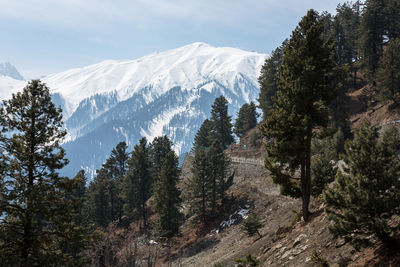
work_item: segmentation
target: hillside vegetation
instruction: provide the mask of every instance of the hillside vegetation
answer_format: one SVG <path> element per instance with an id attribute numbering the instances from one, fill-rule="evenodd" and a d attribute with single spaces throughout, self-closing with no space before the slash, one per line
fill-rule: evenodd
<path id="1" fill-rule="evenodd" d="M 0 105 L 0 258 L 6 266 L 333 266 L 400 266 L 400 141 L 398 129 L 400 122 L 399 102 L 400 88 L 400 3 L 396 0 L 370 0 L 339 5 L 335 15 L 309 10 L 287 40 L 266 59 L 260 74 L 259 115 L 253 102 L 243 104 L 234 123 L 228 109 L 229 100 L 223 95 L 214 99 L 210 113 L 195 134 L 194 143 L 181 168 L 171 139 L 164 135 L 148 140 L 143 136 L 130 152 L 126 143 L 121 142 L 111 150 L 110 155 L 87 186 L 85 170 L 79 171 L 73 179 L 59 176 L 58 171 L 69 163 L 64 149 L 60 144 L 67 133 L 63 130 L 62 111 L 52 103 L 49 88 L 39 80 L 32 80 L 25 89 Z"/>

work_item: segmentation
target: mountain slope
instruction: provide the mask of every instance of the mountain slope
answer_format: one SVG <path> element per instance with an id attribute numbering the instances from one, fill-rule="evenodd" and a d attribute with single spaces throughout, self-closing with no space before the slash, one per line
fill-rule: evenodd
<path id="1" fill-rule="evenodd" d="M 19 73 L 15 66 L 8 62 L 4 62 L 6 63 L 0 63 L 0 75 L 7 76 L 12 78 L 16 80 L 20 80 L 20 81 L 24 80 L 23 76 Z"/>
<path id="2" fill-rule="evenodd" d="M 165 134 L 171 138 L 175 145 L 175 150 L 181 155 L 190 150 L 195 133 L 205 118 L 209 117 L 212 103 L 217 96 L 224 95 L 229 101 L 229 113 L 235 117 L 241 105 L 256 99 L 259 93 L 257 77 L 267 55 L 226 47 L 215 47 L 202 43 L 195 43 L 160 53 L 155 53 L 138 59 L 122 61 L 108 60 L 86 67 L 73 69 L 47 76 L 43 79 L 50 89 L 55 103 L 62 106 L 68 134 L 65 146 L 70 163 L 63 172 L 71 177 L 81 168 L 86 169 L 89 173 L 94 174 L 95 169 L 99 168 L 113 147 L 120 141 L 126 141 L 131 148 L 143 135 L 151 141 L 154 137 Z"/>

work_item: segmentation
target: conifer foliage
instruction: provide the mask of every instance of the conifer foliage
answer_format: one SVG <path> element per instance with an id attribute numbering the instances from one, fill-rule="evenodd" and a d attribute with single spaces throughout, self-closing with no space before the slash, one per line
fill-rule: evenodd
<path id="1" fill-rule="evenodd" d="M 197 151 L 200 149 L 204 149 L 211 146 L 212 140 L 212 123 L 209 119 L 205 119 L 200 128 L 197 132 L 194 138 L 193 152 Z"/>
<path id="2" fill-rule="evenodd" d="M 92 182 L 90 184 L 88 188 L 88 199 L 85 204 L 87 213 L 91 222 L 104 227 L 109 223 L 117 219 L 121 219 L 123 215 L 123 209 L 124 201 L 123 188 L 125 188 L 124 179 L 127 169 L 128 154 L 126 150 L 127 147 L 125 142 L 120 142 L 111 152 L 110 156 L 103 165 Z"/>
<path id="3" fill-rule="evenodd" d="M 271 56 L 265 60 L 265 62 L 261 69 L 261 73 L 258 79 L 260 86 L 260 92 L 258 100 L 259 106 L 263 112 L 263 120 L 267 119 L 268 113 L 272 108 L 273 106 L 272 98 L 275 97 L 278 89 L 277 81 L 279 76 L 279 67 L 282 61 L 283 50 L 287 43 L 286 39 L 281 46 L 272 51 Z"/>
<path id="4" fill-rule="evenodd" d="M 377 80 L 379 82 L 378 86 L 379 90 L 380 98 L 384 100 L 390 100 L 397 104 L 397 98 L 400 92 L 400 38 L 398 38 L 390 41 L 389 45 L 386 48 L 381 59 L 380 58 Z"/>
<path id="5" fill-rule="evenodd" d="M 260 238 L 263 237 L 262 236 L 259 231 L 259 229 L 263 227 L 264 225 L 261 221 L 257 214 L 255 212 L 251 212 L 249 216 L 243 221 L 242 229 L 246 232 L 249 237 L 253 236 L 257 234 L 259 239 Z"/>
<path id="6" fill-rule="evenodd" d="M 323 22 L 314 10 L 310 10 L 295 29 L 284 51 L 278 83 L 279 89 L 271 111 L 266 121 L 260 128 L 269 141 L 267 147 L 269 156 L 266 160 L 266 167 L 271 171 L 274 181 L 281 185 L 281 193 L 296 196 L 302 196 L 302 210 L 304 219 L 308 220 L 309 212 L 308 207 L 310 199 L 311 185 L 311 142 L 313 135 L 313 130 L 317 127 L 326 127 L 328 122 L 328 107 L 331 101 L 335 98 L 338 87 L 339 73 L 336 61 L 334 48 L 331 42 L 323 39 L 324 27 Z M 300 178 L 294 179 L 299 168 L 300 170 Z"/>
<path id="7" fill-rule="evenodd" d="M 154 185 L 154 200 L 153 204 L 154 210 L 159 216 L 158 220 L 156 223 L 156 229 L 163 237 L 171 237 L 177 234 L 180 226 L 183 221 L 183 215 L 180 210 L 182 202 L 179 189 L 176 187 L 179 180 L 178 158 L 173 150 L 166 155 L 158 174 L 158 178 Z"/>
<path id="8" fill-rule="evenodd" d="M 152 165 L 150 157 L 150 153 L 146 138 L 144 136 L 139 142 L 139 144 L 135 146 L 128 161 L 127 170 L 127 174 L 125 178 L 125 190 L 124 194 L 125 204 L 124 208 L 127 215 L 131 217 L 136 217 L 137 214 L 142 219 L 144 228 L 146 227 L 148 217 L 146 205 L 146 201 L 151 197 L 151 190 L 153 181 L 154 181 L 152 169 Z"/>
<path id="9" fill-rule="evenodd" d="M 0 174 L 1 178 L 0 199 L 0 256 L 1 264 L 5 266 L 30 266 L 83 265 L 85 260 L 81 252 L 86 246 L 90 236 L 85 228 L 76 225 L 76 214 L 81 203 L 79 198 L 73 196 L 79 184 L 72 180 L 59 176 L 58 171 L 69 162 L 65 158 L 65 153 L 60 144 L 66 133 L 63 129 L 61 110 L 52 103 L 49 89 L 39 80 L 31 80 L 21 93 L 14 94 L 10 100 L 4 101 L 0 109 L 0 147 L 3 152 L 0 159 Z"/>
<path id="10" fill-rule="evenodd" d="M 232 127 L 231 116 L 228 115 L 228 102 L 225 97 L 221 95 L 220 97 L 216 98 L 212 106 L 211 114 L 212 130 L 213 139 L 218 140 L 221 144 L 224 149 L 228 147 L 234 140 L 232 133 Z"/>
<path id="11" fill-rule="evenodd" d="M 213 216 L 219 202 L 223 202 L 225 198 L 226 182 L 227 173 L 230 162 L 229 158 L 225 155 L 224 150 L 227 146 L 233 142 L 231 118 L 228 114 L 227 101 L 222 95 L 214 101 L 212 108 L 211 115 L 211 120 L 206 119 L 197 133 L 195 139 L 193 150 L 195 154 L 192 170 L 193 176 L 186 184 L 185 193 L 185 199 L 189 202 L 191 212 L 201 219 L 203 223 L 207 223 L 209 219 Z M 255 105 L 253 105 L 255 112 Z"/>
<path id="12" fill-rule="evenodd" d="M 372 234 L 386 244 L 391 244 L 391 234 L 397 230 L 398 226 L 391 225 L 389 222 L 393 215 L 400 215 L 400 161 L 397 154 L 400 148 L 400 144 L 397 131 L 394 127 L 387 130 L 383 133 L 382 141 L 379 141 L 379 129 L 365 122 L 362 127 L 356 130 L 354 140 L 347 142 L 345 146 L 345 161 L 348 166 L 348 173 L 339 173 L 336 183 L 333 188 L 326 191 L 324 196 L 328 206 L 327 210 L 328 218 L 333 223 L 330 229 L 335 236 L 343 237 L 357 248 L 370 244 Z"/>
<path id="13" fill-rule="evenodd" d="M 252 102 L 249 103 L 251 104 L 244 104 L 240 109 L 234 127 L 234 132 L 238 137 L 242 137 L 246 132 L 253 128 L 257 125 L 257 118 L 259 115 L 256 110 L 256 105 Z"/>

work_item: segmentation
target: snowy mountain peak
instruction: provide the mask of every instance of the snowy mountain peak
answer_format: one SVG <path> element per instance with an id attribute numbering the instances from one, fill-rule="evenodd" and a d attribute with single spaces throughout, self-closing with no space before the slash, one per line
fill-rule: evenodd
<path id="1" fill-rule="evenodd" d="M 8 62 L 4 62 L 6 63 L 0 63 L 0 75 L 10 77 L 16 80 L 24 80 L 23 76 L 19 73 L 15 66 Z"/>
<path id="2" fill-rule="evenodd" d="M 47 76 L 44 80 L 52 90 L 53 93 L 58 93 L 66 101 L 65 116 L 70 117 L 77 108 L 82 100 L 97 94 L 109 94 L 116 91 L 119 101 L 126 100 L 143 88 L 149 86 L 153 88 L 146 97 L 146 102 L 148 103 L 175 86 L 180 86 L 185 89 L 194 89 L 206 79 L 210 80 L 214 79 L 221 80 L 227 88 L 232 87 L 236 73 L 247 73 L 255 83 L 258 76 L 258 71 L 265 59 L 265 55 L 227 47 L 217 48 L 204 43 L 197 42 L 178 48 L 154 54 L 131 60 L 108 60 L 90 66 L 68 70 L 60 73 Z"/>
<path id="3" fill-rule="evenodd" d="M 77 68 L 46 76 L 42 79 L 51 90 L 53 103 L 63 108 L 63 115 L 68 136 L 64 144 L 70 164 L 63 170 L 65 175 L 72 176 L 82 168 L 92 174 L 98 169 L 118 142 L 125 141 L 131 149 L 144 135 L 150 142 L 155 136 L 166 135 L 173 141 L 175 151 L 180 155 L 190 151 L 195 134 L 204 120 L 210 116 L 211 105 L 217 97 L 224 95 L 229 103 L 229 114 L 235 119 L 241 105 L 257 99 L 259 93 L 258 76 L 267 55 L 229 47 L 216 47 L 200 42 L 130 60 L 106 60 L 93 65 Z M 17 89 L 21 90 L 26 83 L 0 75 L 0 98 L 7 98 Z"/>

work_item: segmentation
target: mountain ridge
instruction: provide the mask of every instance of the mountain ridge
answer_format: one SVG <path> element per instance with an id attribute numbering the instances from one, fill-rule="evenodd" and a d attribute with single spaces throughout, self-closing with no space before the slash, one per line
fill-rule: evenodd
<path id="1" fill-rule="evenodd" d="M 49 87 L 55 104 L 62 107 L 65 126 L 68 134 L 64 144 L 70 163 L 61 173 L 72 176 L 81 169 L 85 169 L 92 177 L 118 142 L 125 141 L 131 149 L 143 135 L 150 141 L 156 136 L 167 135 L 175 145 L 174 149 L 180 156 L 190 151 L 194 136 L 201 124 L 210 114 L 211 106 L 217 96 L 224 95 L 229 103 L 229 112 L 234 119 L 241 105 L 257 99 L 259 93 L 258 78 L 261 67 L 268 55 L 227 47 L 214 47 L 204 43 L 197 42 L 182 47 L 152 54 L 137 59 L 127 60 L 108 60 L 85 67 L 72 69 L 46 76 L 42 79 Z"/>

